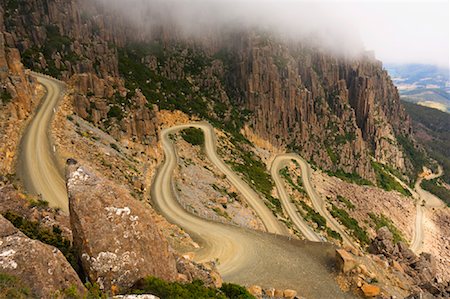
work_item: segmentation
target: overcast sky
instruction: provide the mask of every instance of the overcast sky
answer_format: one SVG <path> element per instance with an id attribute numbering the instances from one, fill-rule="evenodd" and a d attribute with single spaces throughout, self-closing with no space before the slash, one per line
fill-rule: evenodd
<path id="1" fill-rule="evenodd" d="M 386 63 L 407 63 L 411 62 L 435 64 L 449 68 L 449 0 L 445 1 L 423 1 L 419 2 L 405 1 L 361 1 L 354 4 L 350 10 L 357 29 L 366 48 L 375 50 L 377 57 Z"/>
<path id="2" fill-rule="evenodd" d="M 358 52 L 363 48 L 375 51 L 376 57 L 386 63 L 423 63 L 449 67 L 449 0 L 434 1 L 378 0 L 355 0 L 351 1 L 325 0 L 308 1 L 296 0 L 96 0 L 104 3 L 106 7 L 117 7 L 121 13 L 129 16 L 131 21 L 140 23 L 140 25 L 149 26 L 158 22 L 175 23 L 188 34 L 202 34 L 213 26 L 258 26 L 294 37 L 302 38 L 311 36 L 318 37 L 327 49 L 350 54 Z"/>

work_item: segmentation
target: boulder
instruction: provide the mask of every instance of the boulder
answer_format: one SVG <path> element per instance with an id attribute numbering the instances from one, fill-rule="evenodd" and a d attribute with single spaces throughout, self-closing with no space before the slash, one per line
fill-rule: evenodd
<path id="1" fill-rule="evenodd" d="M 267 297 L 271 298 L 275 297 L 275 289 L 273 288 L 266 288 L 268 289 L 264 289 L 264 295 Z"/>
<path id="2" fill-rule="evenodd" d="M 70 288 L 74 288 L 81 297 L 86 291 L 77 274 L 60 251 L 54 247 L 29 238 L 13 226 L 10 222 L 0 215 L 0 272 L 6 274 L 14 276 L 20 279 L 23 283 L 29 287 L 31 292 L 36 296 L 40 298 L 48 298 L 52 297 L 56 294 Z"/>
<path id="3" fill-rule="evenodd" d="M 288 299 L 292 299 L 296 297 L 297 296 L 297 292 L 294 290 L 290 289 L 286 289 L 285 291 L 284 289 L 283 296 Z"/>
<path id="4" fill-rule="evenodd" d="M 261 297 L 262 295 L 262 288 L 260 286 L 256 285 L 253 285 L 249 287 L 246 289 L 250 292 L 249 293 L 256 297 Z"/>
<path id="5" fill-rule="evenodd" d="M 357 262 L 356 261 L 350 253 L 343 249 L 337 249 L 336 252 L 336 261 L 337 267 L 341 272 L 346 273 L 352 270 L 353 269 L 357 266 Z"/>
<path id="6" fill-rule="evenodd" d="M 375 254 L 382 254 L 386 256 L 387 257 L 391 257 L 397 255 L 398 251 L 397 247 L 394 243 L 393 235 L 392 234 L 387 227 L 382 227 L 377 231 L 377 235 L 375 239 L 374 239 L 369 247 L 369 252 Z"/>
<path id="7" fill-rule="evenodd" d="M 221 277 L 216 268 L 215 263 L 209 263 L 203 264 L 197 263 L 189 259 L 184 256 L 178 256 L 176 262 L 176 267 L 179 274 L 179 281 L 184 281 L 191 282 L 194 280 L 202 280 L 206 286 L 220 288 L 223 282 Z"/>
<path id="8" fill-rule="evenodd" d="M 381 292 L 380 287 L 370 284 L 364 284 L 361 288 L 362 291 L 365 297 L 374 297 L 380 295 Z"/>
<path id="9" fill-rule="evenodd" d="M 91 281 L 99 284 L 100 288 L 106 291 L 110 291 L 117 288 L 121 291 L 130 287 L 139 279 L 149 276 L 155 276 L 165 280 L 174 281 L 177 277 L 176 263 L 165 238 L 161 235 L 149 210 L 144 204 L 132 198 L 125 189 L 101 177 L 90 170 L 80 165 L 74 159 L 68 159 L 66 170 L 67 187 L 69 198 L 70 219 L 73 235 L 74 246 L 81 261 L 82 268 Z"/>
<path id="10" fill-rule="evenodd" d="M 279 289 L 275 289 L 274 293 L 274 297 L 277 298 L 282 298 L 284 295 L 284 291 Z"/>

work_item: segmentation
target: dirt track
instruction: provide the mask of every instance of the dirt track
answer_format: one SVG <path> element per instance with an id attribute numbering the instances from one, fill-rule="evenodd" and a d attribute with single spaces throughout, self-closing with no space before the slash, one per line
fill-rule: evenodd
<path id="1" fill-rule="evenodd" d="M 46 88 L 47 92 L 40 105 L 35 115 L 31 121 L 24 134 L 21 141 L 18 168 L 19 177 L 23 180 L 24 185 L 27 191 L 42 196 L 42 199 L 48 201 L 50 206 L 61 208 L 64 212 L 68 213 L 68 201 L 65 183 L 62 169 L 58 168 L 54 150 L 51 144 L 50 125 L 53 115 L 61 95 L 64 90 L 64 86 L 61 82 L 39 74 L 33 73 L 41 84 Z"/>
<path id="2" fill-rule="evenodd" d="M 169 135 L 184 128 L 194 126 L 202 129 L 206 135 L 205 146 L 210 159 L 212 155 L 210 151 L 214 151 L 215 156 L 214 133 L 211 127 L 203 122 L 169 128 L 162 131 L 161 140 L 165 155 L 165 159 L 158 171 L 152 186 L 152 199 L 161 213 L 170 221 L 177 224 L 190 233 L 193 238 L 202 246 L 196 253 L 196 261 L 204 261 L 218 259 L 218 268 L 225 280 L 242 284 L 256 284 L 281 288 L 292 288 L 298 290 L 301 295 L 310 298 L 344 298 L 353 296 L 342 293 L 335 282 L 331 268 L 334 258 L 334 247 L 327 243 L 293 240 L 284 236 L 254 231 L 233 226 L 208 221 L 191 214 L 184 210 L 177 200 L 172 180 L 173 172 L 177 164 L 176 150 Z M 262 220 L 266 223 L 270 223 L 267 218 Z"/>

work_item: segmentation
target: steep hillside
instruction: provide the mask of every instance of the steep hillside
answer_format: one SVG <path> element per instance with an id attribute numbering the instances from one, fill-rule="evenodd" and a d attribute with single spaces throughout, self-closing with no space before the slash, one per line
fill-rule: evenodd
<path id="1" fill-rule="evenodd" d="M 447 184 L 450 184 L 450 159 L 448 153 L 450 149 L 450 115 L 446 113 L 430 108 L 411 103 L 404 102 L 404 105 L 408 113 L 411 117 L 413 121 L 414 134 L 417 140 L 421 142 L 430 156 L 438 162 L 438 164 L 442 166 L 444 172 L 441 179 L 432 180 L 428 182 L 424 182 L 426 189 L 436 194 L 450 204 L 450 191 L 448 187 L 446 189 L 439 181 L 441 180 Z"/>
<path id="2" fill-rule="evenodd" d="M 14 45 L 10 45 L 6 42 L 7 34 L 3 25 L 3 8 L 0 6 L 0 137 L 2 141 L 0 144 L 0 175 L 9 174 L 14 174 L 15 155 L 20 136 L 20 132 L 24 125 L 27 118 L 32 111 L 36 103 L 36 86 L 34 81 L 27 70 L 23 67 L 19 51 Z"/>
<path id="3" fill-rule="evenodd" d="M 16 2 L 3 0 L 6 8 L 5 19 L 7 44 L 18 47 L 22 52 L 26 66 L 71 81 L 78 94 L 75 98 L 76 113 L 118 138 L 133 139 L 148 144 L 157 141 L 156 109 L 175 109 L 204 118 L 238 136 L 244 123 L 257 135 L 277 146 L 297 151 L 308 160 L 329 171 L 345 177 L 361 177 L 375 181 L 375 174 L 370 161 L 372 156 L 377 160 L 414 177 L 414 171 L 410 161 L 404 156 L 396 138 L 402 138 L 411 143 L 410 122 L 400 103 L 397 91 L 379 62 L 365 55 L 355 58 L 337 57 L 312 46 L 279 40 L 269 34 L 250 31 L 212 32 L 200 41 L 186 40 L 174 29 L 169 26 L 158 28 L 149 33 L 126 23 L 119 17 L 88 1 L 65 0 L 61 2 L 47 1 Z M 33 18 L 21 17 L 32 12 Z"/>

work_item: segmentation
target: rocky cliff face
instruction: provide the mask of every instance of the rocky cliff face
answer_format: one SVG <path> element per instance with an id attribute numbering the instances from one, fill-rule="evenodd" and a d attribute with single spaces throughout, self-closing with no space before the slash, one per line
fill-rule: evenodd
<path id="1" fill-rule="evenodd" d="M 235 51 L 239 58 L 238 68 L 232 75 L 232 86 L 237 92 L 237 101 L 253 112 L 250 123 L 257 134 L 279 146 L 289 146 L 300 151 L 305 157 L 314 161 L 323 168 L 335 170 L 340 169 L 350 173 L 355 172 L 366 178 L 372 178 L 369 155 L 374 156 L 376 160 L 389 164 L 401 170 L 406 170 L 405 161 L 396 139 L 396 135 L 409 135 L 411 130 L 410 122 L 400 103 L 398 94 L 387 73 L 383 69 L 381 63 L 368 56 L 353 58 L 340 58 L 314 48 L 300 44 L 291 44 L 277 41 L 266 36 L 252 33 L 238 37 L 233 37 L 231 51 Z"/>
<path id="2" fill-rule="evenodd" d="M 14 173 L 15 154 L 19 138 L 20 129 L 24 121 L 29 115 L 36 102 L 35 97 L 35 82 L 22 65 L 21 58 L 19 50 L 12 45 L 8 46 L 5 39 L 6 34 L 3 22 L 4 16 L 3 5 L 0 9 L 0 136 L 2 140 L 0 147 L 0 172 L 5 173 Z"/>
<path id="3" fill-rule="evenodd" d="M 186 41 L 169 25 L 151 34 L 141 28 L 135 28 L 116 15 L 91 1 L 75 0 L 48 1 L 34 0 L 8 9 L 6 42 L 21 50 L 29 66 L 54 74 L 70 81 L 74 87 L 74 111 L 118 138 L 132 139 L 149 145 L 156 141 L 158 123 L 155 104 L 161 109 L 178 109 L 239 130 L 243 121 L 259 136 L 276 146 L 298 151 L 307 159 L 328 170 L 355 173 L 365 178 L 374 179 L 370 156 L 404 172 L 410 167 L 397 141 L 397 136 L 410 136 L 410 122 L 400 103 L 397 91 L 380 63 L 367 55 L 350 58 L 339 57 L 308 45 L 278 40 L 268 35 L 255 32 L 222 32 L 203 37 L 201 41 Z M 130 42 L 140 46 L 129 48 Z M 32 18 L 23 18 L 31 12 Z M 126 32 L 136 32 L 132 37 Z"/>

